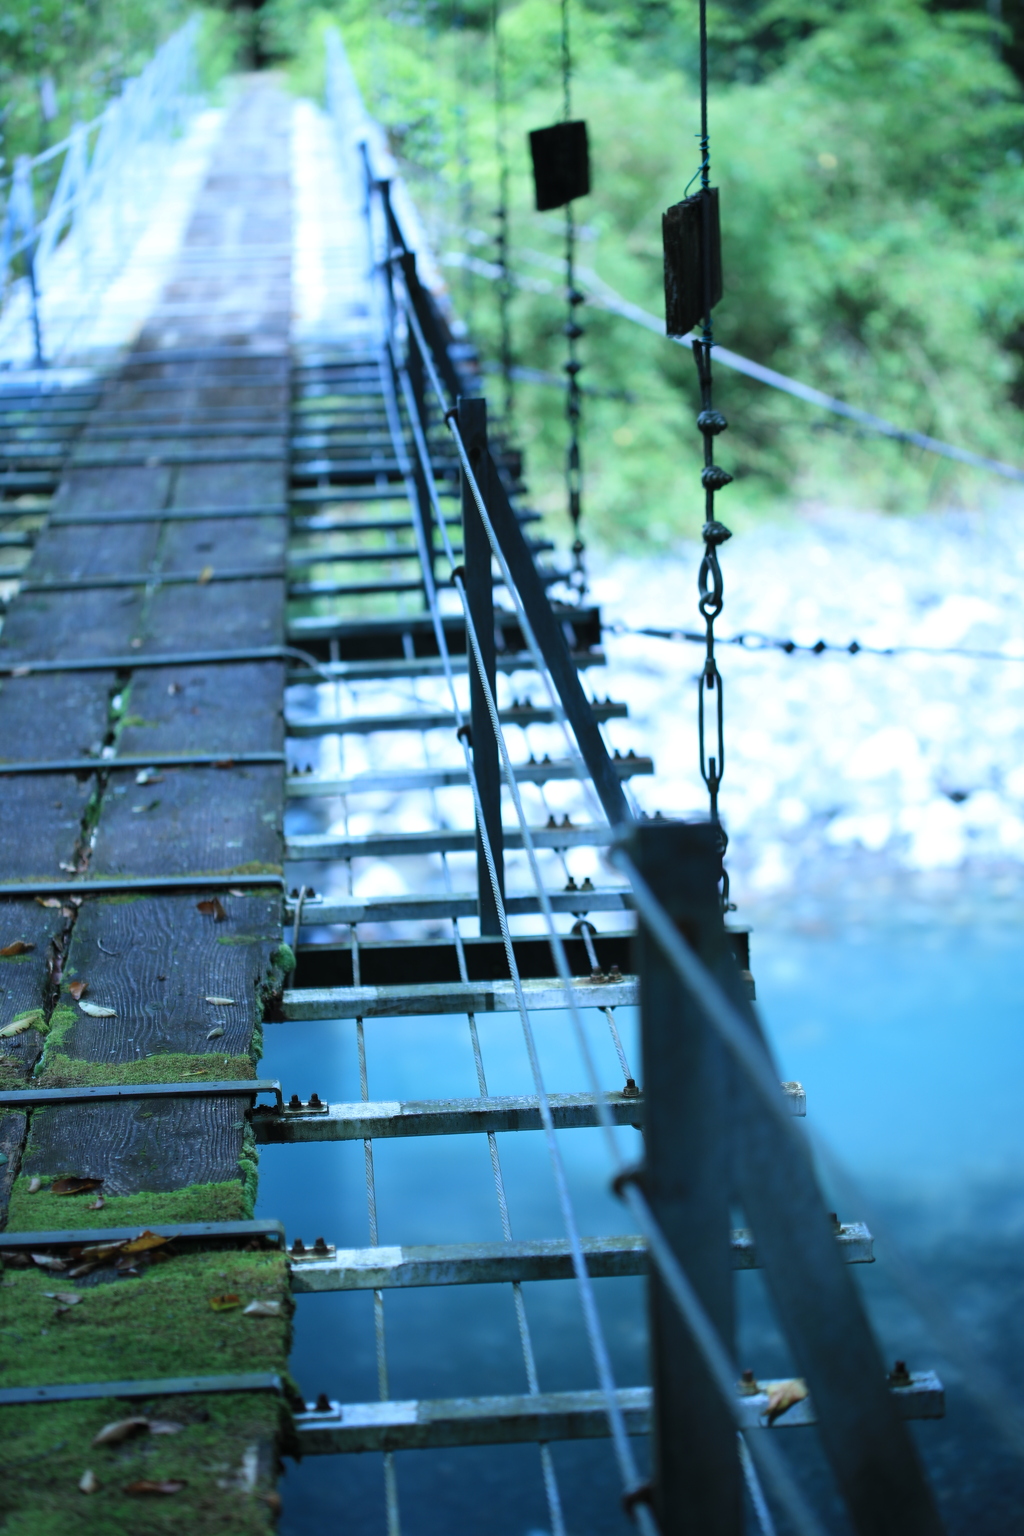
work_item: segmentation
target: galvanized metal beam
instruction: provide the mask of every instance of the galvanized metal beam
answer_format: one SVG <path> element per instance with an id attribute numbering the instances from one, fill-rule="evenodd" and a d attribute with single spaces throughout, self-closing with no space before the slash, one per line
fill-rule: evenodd
<path id="1" fill-rule="evenodd" d="M 533 1395 L 356 1403 L 331 1402 L 323 1412 L 312 1405 L 294 1417 L 300 1453 L 305 1455 L 446 1448 L 471 1445 L 533 1443 L 606 1437 L 609 1433 L 605 1399 L 600 1390 Z M 941 1419 L 945 1410 L 943 1385 L 935 1373 L 913 1373 L 909 1385 L 889 1388 L 893 1407 L 900 1420 Z M 619 1388 L 616 1395 L 628 1434 L 640 1436 L 650 1433 L 651 1391 L 647 1387 Z M 784 1381 L 758 1382 L 759 1391 L 738 1398 L 745 1428 L 752 1430 L 767 1427 L 770 1396 L 788 1386 Z M 774 1428 L 801 1427 L 818 1422 L 812 1401 L 805 1397 L 772 1421 Z"/>
<path id="2" fill-rule="evenodd" d="M 300 1258 L 291 1253 L 291 1287 L 294 1294 L 472 1284 L 522 1282 L 574 1278 L 568 1239 L 530 1241 L 337 1249 L 330 1257 L 318 1258 L 311 1248 Z M 642 1236 L 582 1238 L 588 1271 L 594 1279 L 648 1274 L 647 1244 Z M 858 1223 L 841 1226 L 835 1237 L 846 1263 L 873 1263 L 873 1238 L 865 1225 Z M 733 1269 L 750 1270 L 760 1267 L 753 1234 L 744 1228 L 732 1232 L 731 1251 Z"/>
<path id="3" fill-rule="evenodd" d="M 313 738 L 335 734 L 368 734 L 379 731 L 418 731 L 455 728 L 455 716 L 449 711 L 424 711 L 418 713 L 340 717 L 325 715 L 309 720 L 286 712 L 286 729 L 290 737 Z M 556 717 L 551 707 L 535 706 L 531 703 L 499 710 L 499 718 L 503 726 L 514 725 L 525 727 L 530 725 L 551 723 Z M 593 700 L 590 708 L 598 721 L 628 717 L 628 707 L 625 703 Z"/>
<path id="4" fill-rule="evenodd" d="M 380 791 L 424 790 L 468 786 L 468 773 L 464 767 L 366 772 L 344 779 L 304 776 L 295 771 L 287 779 L 286 792 L 290 798 L 346 795 Z M 517 782 L 542 783 L 577 779 L 579 770 L 572 760 L 545 760 L 513 765 Z M 613 767 L 622 779 L 655 772 L 653 762 L 649 757 L 613 758 Z"/>
<path id="5" fill-rule="evenodd" d="M 282 1007 L 287 1020 L 322 1020 L 355 1017 L 399 1017 L 462 1013 L 518 1012 L 517 996 L 511 980 L 500 981 L 421 983 L 318 988 L 294 988 L 284 991 Z M 577 1006 L 602 1008 L 635 1005 L 639 998 L 637 978 L 632 976 L 613 981 L 579 978 L 572 987 Z M 567 1007 L 565 989 L 557 977 L 522 979 L 521 986 L 529 1010 L 552 1010 Z"/>
<path id="6" fill-rule="evenodd" d="M 378 832 L 361 835 L 348 835 L 331 833 L 295 834 L 287 839 L 286 858 L 298 861 L 325 861 L 363 857 L 387 857 L 420 856 L 431 853 L 475 851 L 475 832 L 449 829 L 438 829 L 421 832 Z M 536 847 L 560 849 L 582 846 L 607 846 L 613 839 L 615 830 L 608 826 L 586 825 L 532 828 L 531 836 Z M 523 848 L 523 833 L 517 828 L 508 828 L 503 835 L 506 849 Z"/>
<path id="7" fill-rule="evenodd" d="M 474 891 L 446 896 L 438 895 L 353 898 L 318 897 L 304 900 L 302 906 L 302 924 L 309 927 L 370 922 L 376 923 L 477 916 L 477 899 Z M 547 891 L 547 898 L 553 911 L 582 915 L 587 912 L 632 910 L 630 888 L 596 888 L 584 886 L 577 889 Z M 505 905 L 508 915 L 534 914 L 544 909 L 536 891 L 522 895 L 506 895 Z M 297 902 L 290 899 L 286 906 L 286 918 L 293 923 L 297 910 Z"/>
<path id="8" fill-rule="evenodd" d="M 530 1095 L 467 1099 L 359 1102 L 287 1108 L 284 1113 L 255 1111 L 252 1122 L 258 1144 L 292 1144 L 302 1142 L 328 1142 L 540 1130 L 542 1125 L 538 1098 Z M 555 1127 L 563 1130 L 592 1127 L 598 1124 L 593 1094 L 551 1094 L 549 1100 Z M 615 1124 L 630 1125 L 642 1120 L 643 1099 L 609 1092 L 605 1098 Z"/>

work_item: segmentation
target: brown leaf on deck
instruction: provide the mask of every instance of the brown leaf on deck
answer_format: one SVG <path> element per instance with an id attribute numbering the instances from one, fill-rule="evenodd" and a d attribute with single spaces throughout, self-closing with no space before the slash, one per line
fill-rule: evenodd
<path id="1" fill-rule="evenodd" d="M 59 908 L 62 904 L 61 899 L 56 897 L 48 897 L 36 896 L 34 899 L 36 903 L 45 908 Z"/>
<path id="2" fill-rule="evenodd" d="M 88 982 L 84 981 L 77 981 L 69 984 L 68 990 L 75 1001 L 79 1001 L 88 989 Z"/>
<path id="3" fill-rule="evenodd" d="M 212 915 L 217 922 L 225 921 L 227 917 L 226 912 L 217 896 L 209 899 L 200 900 L 196 905 L 197 910 L 204 915 Z"/>
<path id="4" fill-rule="evenodd" d="M 170 1495 L 180 1493 L 187 1485 L 187 1480 L 168 1480 L 158 1481 L 146 1479 L 141 1479 L 125 1486 L 123 1491 L 128 1494 L 151 1495 Z"/>
<path id="5" fill-rule="evenodd" d="M 774 1383 L 768 1394 L 768 1402 L 765 1416 L 769 1425 L 773 1423 L 795 1404 L 807 1398 L 808 1390 L 804 1381 L 796 1378 Z"/>
<path id="6" fill-rule="evenodd" d="M 122 1251 L 127 1254 L 144 1252 L 162 1246 L 172 1240 L 166 1237 L 158 1235 L 147 1229 L 141 1233 L 139 1237 L 124 1244 Z"/>
<path id="7" fill-rule="evenodd" d="M 235 1293 L 226 1293 L 209 1298 L 209 1304 L 212 1310 L 219 1312 L 235 1309 L 241 1307 L 241 1297 Z"/>
<path id="8" fill-rule="evenodd" d="M 53 1194 L 65 1196 L 70 1196 L 90 1192 L 100 1188 L 103 1182 L 102 1178 L 66 1176 L 54 1180 L 50 1187 Z"/>
<path id="9" fill-rule="evenodd" d="M 19 939 L 12 942 L 0 949 L 0 958 L 8 958 L 18 956 L 27 953 L 36 947 L 34 943 L 24 941 Z"/>

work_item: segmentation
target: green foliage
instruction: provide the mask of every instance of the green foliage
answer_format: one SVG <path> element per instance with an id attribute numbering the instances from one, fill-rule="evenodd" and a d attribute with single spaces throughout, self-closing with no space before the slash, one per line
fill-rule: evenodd
<path id="1" fill-rule="evenodd" d="M 162 42 L 198 8 L 185 0 L 63 0 L 7 0 L 0 12 L 0 154 L 5 159 L 0 174 L 6 174 L 18 154 L 35 155 L 66 136 L 74 122 L 94 119 L 127 79 L 140 73 Z M 204 12 L 199 51 L 199 73 L 202 86 L 210 90 L 234 63 L 242 35 L 237 17 L 213 8 Z M 59 158 L 38 173 L 37 199 L 46 198 L 47 176 L 54 182 L 60 166 Z M 47 123 L 42 109 L 47 80 L 53 84 L 57 116 Z"/>
<path id="2" fill-rule="evenodd" d="M 1011 461 L 1019 457 L 1024 345 L 1022 98 L 1016 79 L 995 57 L 992 20 L 973 11 L 937 12 L 916 0 L 720 0 L 712 12 L 712 178 L 721 187 L 726 293 L 716 315 L 716 337 L 735 350 L 909 427 Z M 576 0 L 571 10 L 576 71 L 572 109 L 590 125 L 593 193 L 576 205 L 580 263 L 655 315 L 662 314 L 660 214 L 682 196 L 697 166 L 696 5 L 680 0 L 626 6 L 622 0 Z M 370 108 L 384 123 L 438 250 L 492 259 L 497 179 L 491 48 L 482 8 L 406 5 L 385 16 L 367 0 L 346 0 L 333 9 Z M 585 517 L 608 540 L 664 542 L 701 525 L 695 374 L 687 351 L 593 307 L 583 310 L 585 385 L 632 394 L 632 403 L 590 398 L 584 404 Z M 859 438 L 835 419 L 718 368 L 718 396 L 731 424 L 719 458 L 738 478 L 720 504 L 731 525 L 791 495 L 906 510 L 986 495 L 989 478 L 875 438 Z M 525 133 L 560 116 L 558 8 L 547 0 L 519 0 L 503 10 L 512 206 L 512 261 L 521 282 L 512 317 L 518 362 L 559 374 L 564 358 L 560 216 L 534 213 Z M 566 432 L 557 390 L 519 385 L 516 430 L 526 449 L 534 500 L 565 526 L 562 474 Z M 299 77 L 312 80 L 326 12 L 293 0 L 268 0 L 280 46 L 291 45 Z M 449 267 L 452 298 L 487 360 L 498 354 L 494 285 Z"/>

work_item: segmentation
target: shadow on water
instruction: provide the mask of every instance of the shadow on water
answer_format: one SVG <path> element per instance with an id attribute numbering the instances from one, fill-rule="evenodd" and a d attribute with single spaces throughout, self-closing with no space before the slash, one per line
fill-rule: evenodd
<path id="1" fill-rule="evenodd" d="M 1014 1384 L 1024 1373 L 1021 1242 L 1024 1218 L 1021 1082 L 1024 1078 L 1024 977 L 1017 931 L 996 925 L 948 926 L 908 928 L 887 924 L 840 932 L 764 928 L 755 935 L 754 963 L 761 1007 L 785 1073 L 806 1083 L 810 1113 L 944 1298 L 955 1321 Z M 1020 1526 L 1024 1469 L 965 1391 L 934 1339 L 894 1288 L 880 1247 L 878 1264 L 856 1270 L 886 1357 L 940 1370 L 947 1387 L 947 1418 L 912 1430 L 939 1494 L 951 1536 L 1000 1536 Z M 392 1398 L 524 1391 L 525 1378 L 508 1287 L 478 1286 L 387 1293 L 385 1303 Z M 412 1536 L 454 1532 L 523 1536 L 549 1529 L 535 1446 L 402 1453 L 396 1459 L 404 1529 Z M 384 1244 L 498 1239 L 501 1231 L 484 1137 L 375 1143 L 380 1240 Z M 288 1232 L 358 1247 L 369 1242 L 361 1144 L 266 1148 L 261 1159 L 259 1215 L 287 1215 Z M 378 1396 L 371 1296 L 352 1294 L 299 1298 L 292 1370 L 305 1395 L 360 1400 Z M 378 1020 L 367 1024 L 370 1086 L 374 1099 L 473 1094 L 475 1081 L 464 1020 Z M 357 1536 L 376 1536 L 386 1530 L 380 1456 L 322 1458 L 287 1464 L 281 1532 L 294 1536 L 343 1524 Z M 263 1069 L 297 1091 L 346 1100 L 359 1097 L 352 1023 L 268 1027 Z M 525 1287 L 541 1385 L 553 1390 L 595 1385 L 574 1285 L 552 1281 Z M 620 1511 L 618 1474 L 607 1440 L 553 1447 L 570 1533 L 621 1533 L 633 1528 Z M 541 1136 L 521 1133 L 498 1137 L 515 1236 L 556 1236 L 563 1231 Z M 607 1188 L 607 1163 L 596 1132 L 576 1131 L 560 1138 L 583 1232 L 625 1231 L 629 1223 Z M 645 1381 L 642 1281 L 598 1281 L 598 1300 L 620 1384 Z M 760 1275 L 740 1275 L 740 1361 L 765 1377 L 793 1370 L 773 1324 Z M 514 1018 L 480 1020 L 490 1091 L 529 1091 L 525 1058 Z M 565 1015 L 539 1015 L 546 1079 L 565 1092 L 585 1087 Z M 795 1432 L 782 1442 L 835 1532 L 843 1532 L 813 1432 Z M 608 1083 L 616 1080 L 594 1015 Z"/>

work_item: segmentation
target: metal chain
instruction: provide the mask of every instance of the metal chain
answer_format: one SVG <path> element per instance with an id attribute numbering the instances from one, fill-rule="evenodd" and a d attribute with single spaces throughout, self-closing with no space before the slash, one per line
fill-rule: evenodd
<path id="1" fill-rule="evenodd" d="M 698 373 L 701 401 L 697 424 L 704 441 L 704 466 L 700 475 L 705 494 L 704 552 L 698 576 L 699 610 L 705 622 L 706 659 L 698 684 L 698 728 L 700 771 L 709 793 L 711 820 L 717 831 L 723 862 L 729 840 L 719 817 L 719 792 L 725 769 L 723 686 L 715 655 L 714 624 L 723 608 L 724 584 L 717 551 L 731 536 L 730 530 L 715 517 L 715 494 L 734 478 L 713 462 L 713 439 L 728 426 L 726 419 L 713 405 L 711 353 L 713 348 L 710 157 L 708 126 L 706 0 L 700 2 L 701 133 L 700 138 L 703 251 L 704 313 L 701 339 L 694 341 L 692 349 Z M 714 751 L 708 752 L 707 694 L 715 695 L 714 720 Z M 721 900 L 724 912 L 736 909 L 729 899 L 729 878 L 723 864 Z"/>
<path id="2" fill-rule="evenodd" d="M 568 584 L 581 604 L 586 594 L 587 584 L 584 560 L 585 546 L 580 534 L 582 475 L 580 444 L 581 394 L 578 377 L 583 365 L 577 357 L 577 342 L 585 333 L 577 319 L 576 311 L 585 301 L 585 295 L 577 289 L 575 278 L 576 231 L 572 201 L 565 206 L 565 250 L 567 314 L 564 330 L 568 345 L 568 358 L 564 366 L 568 381 L 566 412 L 569 430 L 566 464 L 568 509 L 573 531 L 572 557 L 573 562 Z M 570 44 L 568 0 L 561 0 L 561 50 L 564 122 L 570 121 L 572 66 Z"/>

